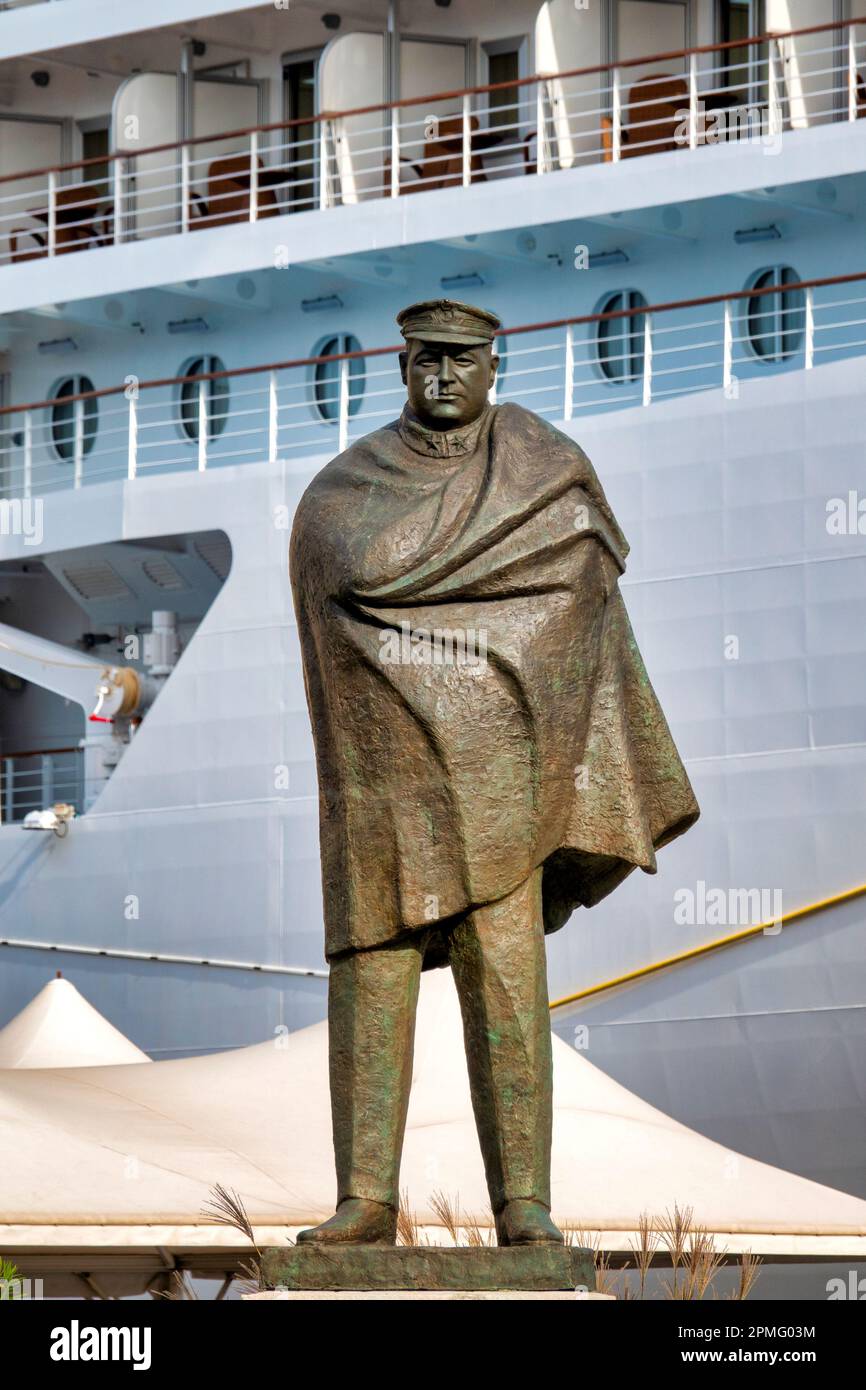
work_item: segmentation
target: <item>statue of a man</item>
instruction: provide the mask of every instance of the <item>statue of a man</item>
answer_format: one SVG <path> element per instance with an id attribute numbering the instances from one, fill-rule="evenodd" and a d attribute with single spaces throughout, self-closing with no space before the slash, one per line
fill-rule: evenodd
<path id="1" fill-rule="evenodd" d="M 577 906 L 596 904 L 636 867 L 655 872 L 655 849 L 687 829 L 699 815 L 695 799 L 638 652 L 617 584 L 628 548 L 590 463 L 574 441 L 519 405 L 488 402 L 499 362 L 492 345 L 500 320 L 483 309 L 445 300 L 414 304 L 397 315 L 407 345 L 399 361 L 409 400 L 399 419 L 359 440 L 317 474 L 299 504 L 291 542 L 291 573 L 317 757 L 329 999 L 330 1078 L 338 1186 L 337 1214 L 299 1237 L 307 1242 L 395 1243 L 399 1169 L 411 1078 L 415 1014 L 421 969 L 450 963 L 460 1000 L 472 1097 L 499 1245 L 562 1241 L 550 1215 L 552 1068 L 544 936 L 563 925 Z"/>

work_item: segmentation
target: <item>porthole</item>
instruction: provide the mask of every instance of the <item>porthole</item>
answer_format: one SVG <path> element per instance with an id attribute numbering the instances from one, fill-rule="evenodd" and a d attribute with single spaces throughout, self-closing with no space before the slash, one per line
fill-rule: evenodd
<path id="1" fill-rule="evenodd" d="M 780 362 L 793 355 L 802 343 L 805 326 L 805 294 L 803 290 L 783 288 L 800 282 L 800 276 L 789 266 L 776 266 L 761 272 L 754 278 L 749 288 L 761 290 L 777 290 L 748 298 L 746 311 L 748 340 L 755 355 L 765 362 Z"/>
<path id="2" fill-rule="evenodd" d="M 603 374 L 609 381 L 621 384 L 642 378 L 644 364 L 645 314 L 633 313 L 627 316 L 603 320 L 598 324 L 597 339 L 597 351 L 599 366 Z M 646 307 L 647 301 L 638 290 L 616 291 L 606 297 L 598 312 L 602 314 L 620 313 L 624 310 L 637 310 Z"/>
<path id="3" fill-rule="evenodd" d="M 313 377 L 313 390 L 315 409 L 320 419 L 329 423 L 336 422 L 339 417 L 339 404 L 341 365 L 340 361 L 323 361 L 315 365 Z M 363 358 L 353 358 L 348 360 L 348 414 L 353 417 L 360 410 L 365 386 L 365 367 Z M 359 341 L 351 334 L 331 335 L 320 342 L 314 350 L 312 356 L 328 358 L 345 353 L 359 352 L 361 348 Z"/>
<path id="4" fill-rule="evenodd" d="M 55 402 L 50 409 L 50 438 L 54 453 L 61 462 L 73 462 L 77 453 L 76 432 L 80 422 L 81 438 L 80 443 L 81 457 L 88 455 L 94 446 L 98 425 L 98 400 L 94 398 L 78 401 L 73 398 L 94 390 L 93 381 L 83 374 L 62 378 L 49 394 Z"/>
<path id="5" fill-rule="evenodd" d="M 191 442 L 198 442 L 202 394 L 207 421 L 207 437 L 210 441 L 223 433 L 227 424 L 229 404 L 229 378 L 221 377 L 199 381 L 194 378 L 226 371 L 223 360 L 214 355 L 192 357 L 182 367 L 179 375 L 187 379 L 180 384 L 178 396 L 180 427 L 185 438 Z"/>

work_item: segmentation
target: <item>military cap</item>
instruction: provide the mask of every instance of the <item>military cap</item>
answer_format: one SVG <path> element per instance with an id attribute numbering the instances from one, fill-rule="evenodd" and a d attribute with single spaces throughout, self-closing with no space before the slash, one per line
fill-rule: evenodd
<path id="1" fill-rule="evenodd" d="M 404 337 L 408 340 L 413 338 L 434 342 L 453 342 L 468 345 L 490 344 L 501 324 L 500 318 L 487 310 L 457 301 L 442 299 L 416 303 L 401 310 L 396 320 Z"/>

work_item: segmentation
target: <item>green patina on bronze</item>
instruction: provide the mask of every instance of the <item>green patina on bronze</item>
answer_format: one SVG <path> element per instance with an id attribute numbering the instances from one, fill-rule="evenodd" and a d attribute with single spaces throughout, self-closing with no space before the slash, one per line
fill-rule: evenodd
<path id="1" fill-rule="evenodd" d="M 266 1251 L 262 1266 L 262 1281 L 265 1288 L 329 1290 L 415 1290 L 419 1292 L 439 1290 L 486 1292 L 498 1290 L 549 1292 L 571 1290 L 594 1292 L 596 1287 L 593 1253 L 587 1249 L 550 1245 L 519 1247 L 503 1250 L 481 1248 L 408 1247 L 390 1248 L 347 1244 L 334 1249 L 310 1244 Z"/>
<path id="2" fill-rule="evenodd" d="M 655 872 L 655 850 L 691 826 L 699 810 L 635 643 L 618 585 L 628 547 L 589 461 L 575 442 L 520 406 L 490 406 L 495 317 L 483 310 L 439 300 L 403 311 L 407 350 L 401 361 L 410 400 L 399 419 L 352 445 L 318 474 L 299 504 L 291 544 L 291 572 L 318 763 L 326 951 L 330 963 L 331 1084 L 340 1214 L 307 1238 L 338 1241 L 392 1240 L 420 970 L 450 963 L 460 998 L 474 1109 L 501 1244 L 558 1240 L 548 1216 L 552 1072 L 543 935 L 562 927 L 575 908 L 597 904 L 637 867 Z M 484 660 L 432 659 L 437 632 L 483 642 Z"/>

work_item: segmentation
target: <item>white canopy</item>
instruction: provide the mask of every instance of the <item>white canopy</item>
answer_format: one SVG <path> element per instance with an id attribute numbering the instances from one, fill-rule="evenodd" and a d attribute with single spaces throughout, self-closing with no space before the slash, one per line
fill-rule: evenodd
<path id="1" fill-rule="evenodd" d="M 333 1211 L 334 1181 L 328 1090 L 326 1025 L 322 1023 L 264 1044 L 209 1056 L 150 1064 L 0 1072 L 0 1171 L 4 1173 L 0 1251 L 33 1272 L 56 1267 L 62 1251 L 67 1270 L 87 1251 L 87 1270 L 99 1269 L 98 1251 L 113 1270 L 124 1255 L 158 1263 L 163 1251 L 196 1252 L 195 1267 L 220 1269 L 220 1253 L 246 1245 L 241 1236 L 202 1221 L 202 1209 L 217 1182 L 240 1193 L 262 1244 L 281 1243 L 299 1227 L 321 1219 Z M 866 1202 L 734 1153 L 679 1124 L 636 1097 L 554 1037 L 553 1215 L 562 1224 L 602 1234 L 602 1248 L 624 1249 L 641 1216 L 688 1206 L 731 1252 L 747 1248 L 766 1254 L 866 1254 Z M 411 1208 L 429 1229 L 437 1224 L 430 1197 L 444 1191 L 467 1214 L 486 1220 L 487 1197 L 468 1089 L 459 1012 L 450 972 L 433 971 L 422 984 L 414 1074 L 401 1181 Z"/>
<path id="2" fill-rule="evenodd" d="M 51 980 L 27 1006 L 0 1030 L 0 1069 L 20 1069 L 110 1066 L 150 1062 L 150 1058 L 101 1015 L 79 992 L 73 984 L 59 976 Z"/>

